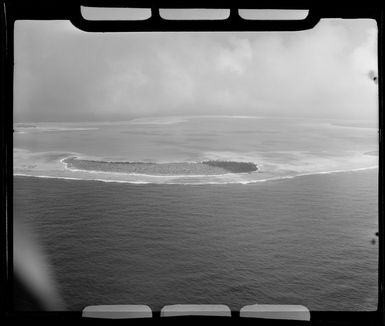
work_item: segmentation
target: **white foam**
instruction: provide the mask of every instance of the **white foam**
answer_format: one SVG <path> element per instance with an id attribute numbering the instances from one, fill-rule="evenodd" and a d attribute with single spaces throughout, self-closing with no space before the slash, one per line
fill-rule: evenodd
<path id="1" fill-rule="evenodd" d="M 58 179 L 70 180 L 87 181 L 97 181 L 109 183 L 109 182 L 118 183 L 123 183 L 142 184 L 147 184 L 152 182 L 136 181 L 117 180 L 101 179 L 91 179 L 85 178 L 67 177 L 57 176 L 37 175 L 18 173 L 14 173 L 14 176 L 19 176 L 34 177 L 39 178 Z"/>
<path id="2" fill-rule="evenodd" d="M 242 185 L 261 183 L 270 181 L 290 179 L 303 176 L 320 175 L 324 175 L 338 173 L 344 173 L 374 169 L 378 168 L 378 164 L 372 166 L 373 160 L 369 161 L 355 162 L 356 166 L 360 163 L 361 167 L 354 167 L 349 169 L 338 169 L 338 167 L 343 166 L 346 162 L 339 162 L 332 167 L 337 167 L 337 169 L 330 169 L 320 166 L 309 165 L 313 170 L 306 171 L 306 165 L 302 165 L 295 171 L 291 165 L 284 166 L 267 161 L 255 163 L 258 167 L 257 171 L 241 173 L 225 173 L 212 175 L 200 174 L 193 175 L 189 174 L 171 175 L 157 175 L 138 173 L 115 172 L 75 169 L 69 167 L 65 160 L 69 158 L 74 158 L 85 157 L 82 153 L 63 153 L 62 158 L 55 161 L 55 165 L 42 164 L 38 169 L 26 170 L 21 167 L 16 166 L 14 171 L 21 172 L 13 175 L 74 180 L 90 180 L 104 182 L 108 182 L 136 184 L 170 184 L 193 185 L 209 185 L 244 184 Z M 15 152 L 21 154 L 24 160 L 29 160 L 30 152 L 22 149 L 15 149 Z M 33 156 L 45 154 L 45 153 L 32 153 Z M 45 171 L 50 171 L 50 174 L 56 175 L 47 175 Z M 362 167 L 366 163 L 371 166 Z"/>

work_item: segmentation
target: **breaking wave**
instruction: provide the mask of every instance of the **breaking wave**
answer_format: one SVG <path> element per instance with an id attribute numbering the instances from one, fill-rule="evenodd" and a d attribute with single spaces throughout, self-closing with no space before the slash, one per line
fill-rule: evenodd
<path id="1" fill-rule="evenodd" d="M 321 174 L 331 174 L 358 171 L 379 168 L 375 159 L 355 162 L 355 164 L 347 165 L 346 161 L 336 162 L 314 161 L 310 163 L 304 160 L 301 165 L 295 164 L 280 163 L 258 160 L 258 164 L 252 162 L 253 158 L 235 158 L 231 159 L 217 158 L 211 158 L 199 161 L 160 162 L 132 161 L 110 161 L 96 157 L 84 157 L 82 153 L 44 152 L 31 154 L 29 151 L 19 150 L 15 152 L 16 158 L 14 164 L 14 175 L 75 180 L 84 180 L 106 182 L 141 184 L 182 184 L 187 185 L 232 184 L 250 184 L 276 180 L 291 179 L 296 177 Z M 374 156 L 361 154 L 363 158 L 369 158 Z"/>
<path id="2" fill-rule="evenodd" d="M 194 181 L 194 179 L 186 180 L 177 175 L 177 179 L 172 178 L 161 181 L 159 180 L 142 179 L 134 180 L 116 179 L 108 177 L 104 178 L 102 176 L 99 178 L 92 177 L 92 178 L 85 176 L 74 177 L 51 175 L 40 175 L 25 173 L 14 173 L 14 176 L 20 176 L 41 178 L 70 180 L 89 181 L 94 181 L 108 183 L 113 183 L 144 184 L 162 184 L 177 185 L 175 184 L 184 185 L 210 185 L 241 184 L 245 185 L 250 184 L 263 183 L 269 181 L 276 181 L 288 179 L 292 179 L 298 177 L 302 177 L 318 175 L 341 173 L 346 173 L 370 170 L 379 168 L 377 166 L 370 166 L 372 167 L 359 168 L 347 170 L 338 170 L 304 173 L 293 175 L 273 176 L 265 178 L 251 179 L 250 180 L 234 179 L 227 180 L 227 179 L 204 180 L 200 179 Z M 199 178 L 204 176 L 195 176 Z M 134 176 L 140 176 L 139 174 Z"/>

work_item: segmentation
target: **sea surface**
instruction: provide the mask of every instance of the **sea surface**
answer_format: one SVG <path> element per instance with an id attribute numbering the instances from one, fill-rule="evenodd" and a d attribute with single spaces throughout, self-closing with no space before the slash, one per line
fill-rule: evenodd
<path id="1" fill-rule="evenodd" d="M 86 305 L 107 304 L 147 304 L 155 311 L 168 304 L 187 303 L 206 303 L 227 304 L 233 311 L 249 304 L 302 304 L 313 310 L 375 310 L 377 305 L 378 247 L 375 234 L 378 230 L 378 130 L 376 124 L 329 120 L 293 119 L 236 116 L 144 118 L 124 122 L 86 123 L 24 123 L 15 125 L 14 142 L 14 219 L 28 225 L 38 240 L 51 267 L 60 292 L 70 310 L 82 310 Z M 68 164 L 71 159 L 78 162 L 76 167 Z M 243 166 L 258 167 L 245 172 Z"/>

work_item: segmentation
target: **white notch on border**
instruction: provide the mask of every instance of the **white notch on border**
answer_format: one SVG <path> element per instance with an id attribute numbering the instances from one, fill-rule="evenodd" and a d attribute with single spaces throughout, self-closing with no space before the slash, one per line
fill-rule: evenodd
<path id="1" fill-rule="evenodd" d="M 309 10 L 301 10 L 283 9 L 285 10 L 277 9 L 238 9 L 239 16 L 243 19 L 250 20 L 303 20 L 309 15 Z"/>
<path id="2" fill-rule="evenodd" d="M 189 9 L 191 8 L 185 9 L 178 9 L 170 8 L 166 9 L 161 7 L 159 11 L 161 18 L 168 20 L 224 20 L 228 18 L 230 14 L 230 9 L 203 9 L 199 8 Z"/>
<path id="3" fill-rule="evenodd" d="M 137 21 L 149 19 L 151 16 L 151 8 L 121 8 L 93 7 L 81 6 L 81 14 L 84 19 L 91 21 Z"/>

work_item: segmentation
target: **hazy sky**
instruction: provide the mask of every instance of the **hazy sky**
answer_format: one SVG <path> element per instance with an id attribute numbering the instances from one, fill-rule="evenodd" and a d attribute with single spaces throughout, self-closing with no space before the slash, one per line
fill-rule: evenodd
<path id="1" fill-rule="evenodd" d="M 222 114 L 230 115 L 299 116 L 322 118 L 377 119 L 377 98 L 378 86 L 368 77 L 371 70 L 377 71 L 377 28 L 374 20 L 323 20 L 313 30 L 297 32 L 240 33 L 87 33 L 78 30 L 67 21 L 17 21 L 15 28 L 15 89 L 14 114 L 16 122 L 27 121 L 82 121 L 125 120 L 144 116 Z"/>

